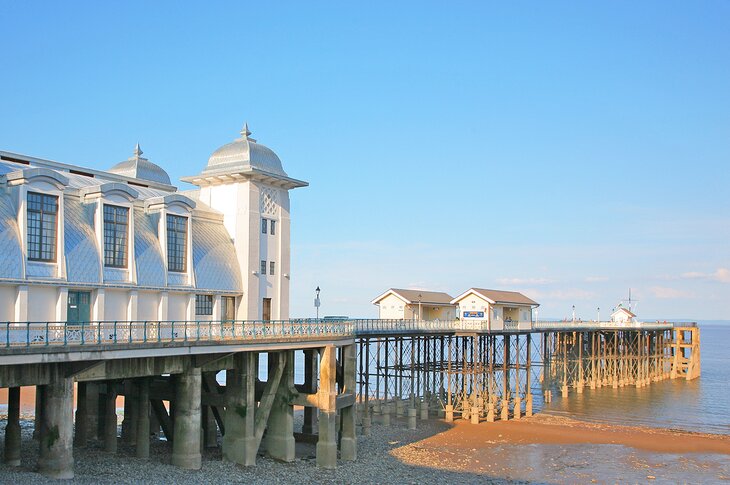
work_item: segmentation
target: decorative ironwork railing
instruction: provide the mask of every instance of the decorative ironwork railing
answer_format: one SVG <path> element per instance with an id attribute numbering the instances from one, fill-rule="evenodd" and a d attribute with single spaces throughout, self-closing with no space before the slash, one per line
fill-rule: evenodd
<path id="1" fill-rule="evenodd" d="M 76 323 L 54 322 L 0 322 L 0 347 L 74 346 L 115 344 L 180 343 L 281 340 L 296 341 L 315 340 L 332 337 L 351 337 L 384 334 L 450 333 L 455 332 L 522 332 L 554 330 L 657 330 L 694 324 L 663 322 L 639 323 L 624 323 L 581 321 L 492 322 L 491 328 L 488 322 L 463 320 L 397 320 L 363 319 L 333 320 L 327 319 L 294 319 L 275 321 L 111 321 Z"/>
<path id="2" fill-rule="evenodd" d="M 352 337 L 354 324 L 349 321 L 331 321 L 307 319 L 270 321 L 113 321 L 75 323 L 55 322 L 28 322 L 20 323 L 6 322 L 0 323 L 0 347 L 75 346 L 117 344 L 167 343 L 172 342 L 185 343 L 242 341 L 288 340 L 292 341 L 313 340 L 334 337 Z"/>

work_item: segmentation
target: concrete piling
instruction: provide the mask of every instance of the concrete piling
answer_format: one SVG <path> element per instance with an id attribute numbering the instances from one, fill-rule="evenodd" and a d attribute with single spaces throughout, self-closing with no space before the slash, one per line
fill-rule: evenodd
<path id="1" fill-rule="evenodd" d="M 340 455 L 343 461 L 355 461 L 357 456 L 356 417 L 356 408 L 354 404 L 343 408 L 340 410 L 342 418 L 340 445 Z M 343 347 L 342 356 L 344 392 L 355 395 L 356 391 L 356 350 L 355 345 L 348 345 Z"/>
<path id="2" fill-rule="evenodd" d="M 104 397 L 105 401 L 104 428 L 103 441 L 104 439 L 104 451 L 111 453 L 116 453 L 117 449 L 117 429 L 118 425 L 117 421 L 116 404 L 117 393 L 116 386 L 116 382 L 112 381 L 107 381 L 106 386 L 106 393 Z"/>
<path id="3" fill-rule="evenodd" d="M 223 459 L 245 466 L 252 466 L 256 464 L 256 456 L 258 449 L 258 442 L 255 436 L 255 411 L 256 407 L 255 392 L 256 377 L 258 372 L 256 365 L 256 353 L 247 352 L 234 354 L 234 369 L 227 371 L 226 380 L 226 391 L 225 432 L 222 443 Z"/>
<path id="4" fill-rule="evenodd" d="M 287 351 L 276 354 L 269 352 L 269 375 L 271 375 L 275 359 L 285 359 L 283 374 L 279 382 L 269 415 L 266 439 L 266 448 L 268 455 L 275 459 L 286 462 L 292 462 L 295 457 L 295 442 L 293 432 L 293 407 L 290 401 L 290 397 L 294 384 L 294 351 Z"/>
<path id="5" fill-rule="evenodd" d="M 50 478 L 57 479 L 70 479 L 74 477 L 73 440 L 73 380 L 66 377 L 61 366 L 54 366 L 52 370 L 49 384 L 43 387 L 43 411 L 38 465 L 40 473 Z"/>
<path id="6" fill-rule="evenodd" d="M 85 447 L 87 443 L 89 426 L 88 417 L 88 407 L 87 384 L 86 382 L 79 382 L 77 385 L 77 406 L 75 416 L 74 445 L 78 447 Z"/>
<path id="7" fill-rule="evenodd" d="M 8 393 L 7 424 L 5 428 L 4 451 L 3 463 L 9 466 L 19 466 L 21 462 L 21 432 L 19 420 L 20 412 L 20 387 L 10 387 Z"/>
<path id="8" fill-rule="evenodd" d="M 412 430 L 418 429 L 417 428 L 417 410 L 414 408 L 409 408 L 407 411 L 407 420 L 408 428 Z"/>
<path id="9" fill-rule="evenodd" d="M 320 374 L 320 388 L 318 393 L 319 411 L 319 437 L 316 447 L 316 460 L 319 467 L 327 469 L 334 469 L 337 465 L 337 446 L 335 422 L 336 418 L 336 346 L 327 346 L 321 351 Z"/>
<path id="10" fill-rule="evenodd" d="M 201 391 L 202 381 L 200 368 L 192 367 L 177 376 L 175 386 L 175 409 L 173 449 L 171 461 L 173 465 L 186 469 L 197 470 L 201 468 L 200 438 L 201 418 Z"/>
<path id="11" fill-rule="evenodd" d="M 135 452 L 137 458 L 145 459 L 149 459 L 150 441 L 150 415 L 149 392 L 149 378 L 140 378 L 135 381 L 137 392 L 137 415 L 136 448 Z"/>

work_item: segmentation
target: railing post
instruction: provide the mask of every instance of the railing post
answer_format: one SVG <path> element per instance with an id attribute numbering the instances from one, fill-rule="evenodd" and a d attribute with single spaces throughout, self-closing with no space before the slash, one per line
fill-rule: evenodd
<path id="1" fill-rule="evenodd" d="M 6 322 L 6 347 L 10 347 L 9 331 L 10 327 L 9 328 L 10 323 L 8 322 Z"/>
<path id="2" fill-rule="evenodd" d="M 174 329 L 174 325 L 175 321 L 174 320 L 170 322 L 171 334 L 171 341 L 174 341 L 175 337 Z"/>
<path id="3" fill-rule="evenodd" d="M 133 321 L 129 321 L 128 324 L 129 329 L 129 333 L 128 342 L 131 344 L 133 340 L 132 337 L 132 335 L 134 323 Z"/>
<path id="4" fill-rule="evenodd" d="M 113 323 L 113 340 L 114 344 L 117 344 L 117 323 L 116 319 Z"/>
<path id="5" fill-rule="evenodd" d="M 68 329 L 66 325 L 65 324 L 63 329 L 64 341 L 64 346 L 67 346 L 68 344 Z"/>
<path id="6" fill-rule="evenodd" d="M 144 324 L 143 331 L 143 343 L 146 343 L 147 341 L 147 329 L 148 321 L 144 321 L 143 326 Z"/>
<path id="7" fill-rule="evenodd" d="M 47 347 L 49 344 L 49 322 L 45 322 L 45 343 Z"/>
<path id="8" fill-rule="evenodd" d="M 30 346 L 30 337 L 29 333 L 30 327 L 30 322 L 26 322 L 27 327 L 26 334 L 26 346 Z"/>

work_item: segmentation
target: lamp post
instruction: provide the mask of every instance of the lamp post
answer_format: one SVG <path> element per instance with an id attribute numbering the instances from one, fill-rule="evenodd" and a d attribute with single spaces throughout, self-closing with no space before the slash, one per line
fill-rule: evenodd
<path id="1" fill-rule="evenodd" d="M 314 303 L 314 305 L 316 309 L 316 318 L 318 321 L 319 317 L 319 314 L 320 300 L 319 296 L 321 291 L 319 286 L 318 285 L 315 291 L 316 293 Z"/>
<path id="2" fill-rule="evenodd" d="M 600 307 L 597 307 L 597 320 L 600 324 Z"/>
<path id="3" fill-rule="evenodd" d="M 419 300 L 419 305 L 418 320 L 422 320 L 421 307 L 422 294 L 421 296 L 420 292 L 418 296 Z"/>
<path id="4" fill-rule="evenodd" d="M 576 316 L 575 315 L 575 305 L 572 305 L 572 322 L 575 323 Z"/>

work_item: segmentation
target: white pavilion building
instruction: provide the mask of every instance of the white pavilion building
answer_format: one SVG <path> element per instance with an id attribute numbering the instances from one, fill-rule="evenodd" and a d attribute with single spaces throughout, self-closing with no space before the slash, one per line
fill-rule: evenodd
<path id="1" fill-rule="evenodd" d="M 198 186 L 197 190 L 179 192 L 163 169 L 145 158 L 138 145 L 132 157 L 104 171 L 56 162 L 0 150 L 0 321 L 20 322 L 145 321 L 244 319 L 285 319 L 289 317 L 290 227 L 288 190 L 309 185 L 287 176 L 276 153 L 252 139 L 246 126 L 240 138 L 215 150 L 201 174 L 182 179 Z"/>

